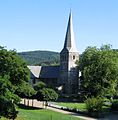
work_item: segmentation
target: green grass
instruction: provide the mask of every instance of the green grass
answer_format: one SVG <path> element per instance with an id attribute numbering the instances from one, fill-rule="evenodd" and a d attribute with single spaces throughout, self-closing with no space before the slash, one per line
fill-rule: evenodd
<path id="1" fill-rule="evenodd" d="M 87 111 L 85 103 L 73 103 L 59 102 L 54 102 L 54 104 L 58 105 L 69 108 L 75 108 L 83 111 Z M 102 111 L 106 113 L 108 113 L 110 110 L 110 106 L 103 106 L 102 108 L 103 110 Z"/>
<path id="2" fill-rule="evenodd" d="M 19 113 L 17 119 L 15 120 L 81 120 L 78 118 L 72 117 L 71 115 L 67 115 L 60 113 L 49 110 L 43 109 L 34 109 L 27 107 L 25 108 L 18 108 Z"/>
<path id="3" fill-rule="evenodd" d="M 74 108 L 84 111 L 86 111 L 86 107 L 85 103 L 69 103 L 59 102 L 55 102 L 54 104 L 66 107 L 70 108 Z"/>

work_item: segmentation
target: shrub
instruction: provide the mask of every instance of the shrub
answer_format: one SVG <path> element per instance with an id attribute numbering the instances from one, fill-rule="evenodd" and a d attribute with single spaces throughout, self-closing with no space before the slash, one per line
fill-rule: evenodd
<path id="1" fill-rule="evenodd" d="M 112 110 L 118 111 L 118 100 L 113 100 L 111 107 L 111 111 Z"/>
<path id="2" fill-rule="evenodd" d="M 94 97 L 90 98 L 89 98 L 85 101 L 86 107 L 89 113 L 90 112 L 101 112 L 102 110 L 103 103 L 103 99 L 99 97 L 96 98 Z"/>
<path id="3" fill-rule="evenodd" d="M 17 117 L 18 111 L 16 111 L 15 106 L 14 102 L 13 104 L 12 101 L 7 100 L 6 98 L 2 96 L 2 98 L 0 95 L 0 116 L 3 116 L 9 119 L 13 119 L 13 120 Z"/>

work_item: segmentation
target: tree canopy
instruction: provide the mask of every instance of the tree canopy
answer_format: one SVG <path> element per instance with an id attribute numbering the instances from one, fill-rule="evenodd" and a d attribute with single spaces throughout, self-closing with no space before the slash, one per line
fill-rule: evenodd
<path id="1" fill-rule="evenodd" d="M 118 79 L 118 52 L 112 50 L 110 45 L 104 45 L 100 48 L 92 47 L 88 47 L 83 53 L 81 57 L 79 65 L 80 69 L 81 72 L 82 70 L 82 85 L 83 91 L 87 97 L 90 96 L 107 96 L 107 95 L 111 96 L 116 95 L 117 91 Z"/>
<path id="2" fill-rule="evenodd" d="M 7 49 L 1 48 L 0 49 L 0 76 L 8 75 L 9 77 L 10 82 L 14 85 L 19 85 L 23 82 L 21 81 L 25 81 L 28 82 L 29 78 L 29 71 L 26 64 L 24 60 L 22 60 L 22 58 L 18 56 L 16 52 L 13 50 L 8 51 Z"/>
<path id="3" fill-rule="evenodd" d="M 35 96 L 36 99 L 42 101 L 56 101 L 58 97 L 58 95 L 53 89 L 49 88 L 47 88 L 45 83 L 41 82 L 38 82 L 34 87 L 34 88 L 37 92 Z"/>
<path id="4" fill-rule="evenodd" d="M 0 116 L 4 116 L 11 119 L 12 118 L 14 119 L 16 117 L 17 111 L 15 110 L 15 106 L 14 104 L 19 102 L 20 99 L 19 96 L 18 96 L 21 91 L 19 90 L 21 87 L 24 88 L 22 92 L 28 95 L 29 93 L 30 92 L 27 90 L 25 89 L 29 88 L 25 86 L 29 86 L 28 81 L 29 83 L 30 74 L 29 76 L 29 71 L 27 67 L 27 65 L 24 60 L 23 60 L 17 55 L 16 51 L 12 50 L 8 50 L 2 47 L 0 47 Z M 28 91 L 28 93 L 26 92 Z"/>

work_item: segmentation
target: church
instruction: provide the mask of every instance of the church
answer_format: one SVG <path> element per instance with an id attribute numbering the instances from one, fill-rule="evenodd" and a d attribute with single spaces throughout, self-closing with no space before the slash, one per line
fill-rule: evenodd
<path id="1" fill-rule="evenodd" d="M 65 39 L 64 46 L 60 53 L 60 66 L 28 66 L 28 67 L 30 71 L 30 84 L 34 85 L 35 84 L 38 82 L 43 81 L 48 87 L 52 87 L 53 89 L 57 90 L 62 94 L 66 94 L 68 95 L 73 94 L 77 94 L 78 92 L 79 85 L 79 81 L 78 76 L 79 78 L 79 72 L 78 67 L 76 63 L 79 59 L 79 54 L 76 47 L 74 36 L 73 26 L 72 19 L 72 14 L 70 11 L 69 18 L 67 28 Z"/>

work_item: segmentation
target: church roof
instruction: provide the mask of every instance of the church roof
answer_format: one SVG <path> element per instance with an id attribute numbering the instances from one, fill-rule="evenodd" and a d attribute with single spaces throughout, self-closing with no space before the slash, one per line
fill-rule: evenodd
<path id="1" fill-rule="evenodd" d="M 31 74 L 31 78 L 58 78 L 59 76 L 59 66 L 28 66 L 29 69 Z"/>
<path id="2" fill-rule="evenodd" d="M 63 50 L 68 50 L 70 52 L 78 52 L 75 44 L 74 33 L 73 28 L 72 17 L 72 13 L 70 12 L 68 24 L 66 34 L 64 46 Z"/>

